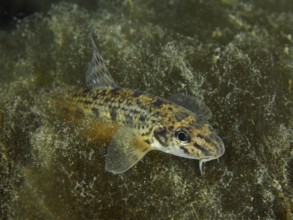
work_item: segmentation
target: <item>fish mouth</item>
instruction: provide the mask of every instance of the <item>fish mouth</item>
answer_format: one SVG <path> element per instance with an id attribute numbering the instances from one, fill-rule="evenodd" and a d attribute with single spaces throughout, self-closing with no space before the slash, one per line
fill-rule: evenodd
<path id="1" fill-rule="evenodd" d="M 225 146 L 222 140 L 221 139 L 220 146 L 221 147 L 217 148 L 217 157 L 215 159 L 222 156 L 225 152 Z"/>
<path id="2" fill-rule="evenodd" d="M 216 159 L 222 156 L 225 152 L 225 146 L 221 138 L 219 137 L 217 137 L 217 143 L 218 143 L 215 151 L 213 155 L 212 154 L 209 160 Z M 214 158 L 211 158 L 212 157 Z"/>

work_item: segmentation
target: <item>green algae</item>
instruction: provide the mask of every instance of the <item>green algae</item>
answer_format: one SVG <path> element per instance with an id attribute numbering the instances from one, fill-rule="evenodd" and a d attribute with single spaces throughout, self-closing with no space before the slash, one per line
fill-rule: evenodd
<path id="1" fill-rule="evenodd" d="M 101 1 L 99 7 L 91 10 L 69 3 L 56 4 L 47 14 L 37 14 L 20 22 L 14 31 L 1 33 L 0 116 L 0 179 L 0 211 L 3 218 L 52 219 L 239 219 L 292 219 L 292 181 L 293 93 L 292 88 L 293 70 L 292 33 L 293 13 L 282 8 L 286 1 L 274 9 L 272 0 L 265 6 L 259 1 L 254 4 L 225 0 L 219 1 L 170 1 L 164 4 L 158 1 L 128 1 L 112 3 Z M 211 123 L 217 128 L 226 145 L 226 154 L 219 160 L 206 163 L 204 176 L 200 176 L 197 162 L 153 151 L 141 162 L 125 174 L 113 175 L 104 171 L 104 156 L 107 148 L 80 136 L 80 127 L 73 128 L 58 117 L 50 100 L 50 91 L 64 91 L 71 86 L 84 86 L 84 75 L 91 53 L 89 38 L 91 32 L 118 85 L 147 91 L 166 98 L 175 93 L 185 93 L 205 100 L 213 113 Z"/>

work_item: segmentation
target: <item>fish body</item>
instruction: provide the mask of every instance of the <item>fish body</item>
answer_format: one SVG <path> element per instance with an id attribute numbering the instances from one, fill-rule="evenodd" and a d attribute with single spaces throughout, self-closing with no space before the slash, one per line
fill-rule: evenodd
<path id="1" fill-rule="evenodd" d="M 119 87 L 114 81 L 107 69 L 92 39 L 93 49 L 93 57 L 86 74 L 87 89 L 71 89 L 67 97 L 68 101 L 71 103 L 72 109 L 97 122 L 96 124 L 105 124 L 112 128 L 110 133 L 107 129 L 103 129 L 106 133 L 108 132 L 111 139 L 106 158 L 106 170 L 115 174 L 124 172 L 133 166 L 147 154 L 150 150 L 156 150 L 182 157 L 200 160 L 200 169 L 202 173 L 202 163 L 211 160 L 215 159 L 223 155 L 225 150 L 223 142 L 208 122 L 206 118 L 211 116 L 209 109 L 203 104 L 191 97 L 178 95 L 170 101 L 144 92 Z"/>

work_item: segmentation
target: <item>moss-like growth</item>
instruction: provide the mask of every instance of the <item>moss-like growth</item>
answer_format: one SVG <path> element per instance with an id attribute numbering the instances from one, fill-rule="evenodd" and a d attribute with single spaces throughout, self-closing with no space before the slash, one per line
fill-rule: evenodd
<path id="1" fill-rule="evenodd" d="M 242 3 L 236 0 L 208 1 L 193 0 L 183 1 L 176 0 L 163 3 L 159 1 L 128 0 L 123 2 L 110 3 L 101 0 L 97 9 L 91 9 L 69 3 L 55 4 L 47 14 L 37 14 L 21 21 L 13 32 L 0 32 L 0 64 L 1 68 L 0 81 L 0 214 L 6 218 L 49 219 L 235 219 L 292 219 L 292 188 L 293 86 L 293 54 L 292 50 L 293 14 L 285 10 L 292 2 L 283 0 L 279 7 L 272 0 L 265 6 L 259 0 L 254 4 Z M 80 127 L 70 127 L 64 118 L 56 117 L 58 112 L 51 103 L 51 91 L 57 91 L 63 95 L 70 86 L 84 86 L 84 75 L 91 53 L 89 34 L 93 35 L 114 79 L 121 86 L 143 90 L 166 98 L 175 93 L 185 93 L 205 100 L 213 113 L 212 124 L 217 128 L 226 145 L 226 153 L 220 160 L 207 163 L 204 176 L 199 175 L 197 162 L 153 151 L 132 169 L 121 175 L 113 175 L 104 171 L 104 157 L 107 146 L 95 143 L 80 135 Z"/>

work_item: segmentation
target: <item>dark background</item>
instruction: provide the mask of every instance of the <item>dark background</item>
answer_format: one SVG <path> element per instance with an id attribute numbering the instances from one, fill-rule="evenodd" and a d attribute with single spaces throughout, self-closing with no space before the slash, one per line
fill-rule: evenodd
<path id="1" fill-rule="evenodd" d="M 25 17 L 33 14 L 39 12 L 44 12 L 48 11 L 51 7 L 52 4 L 56 4 L 62 0 L 9 0 L 0 1 L 0 29 L 4 29 L 8 30 L 14 28 L 16 23 L 16 20 L 25 18 Z M 67 1 L 62 1 L 64 2 L 69 2 L 77 4 L 88 9 L 98 5 L 99 0 L 88 0 L 84 1 L 80 0 L 69 0 Z"/>

